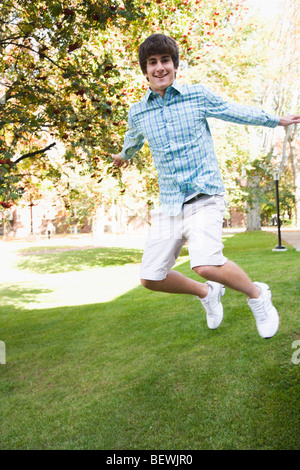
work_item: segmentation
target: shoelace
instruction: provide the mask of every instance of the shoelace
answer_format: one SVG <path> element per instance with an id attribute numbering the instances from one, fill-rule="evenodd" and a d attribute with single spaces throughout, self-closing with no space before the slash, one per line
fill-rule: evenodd
<path id="1" fill-rule="evenodd" d="M 261 321 L 265 321 L 267 318 L 266 310 L 264 306 L 264 300 L 262 300 L 260 304 L 256 306 L 255 307 L 254 312 L 256 317 Z"/>
<path id="2" fill-rule="evenodd" d="M 213 301 L 213 305 L 212 306 L 212 301 L 211 299 L 206 302 L 204 303 L 206 303 L 207 313 L 209 315 L 214 316 L 214 309 L 217 305 L 218 303 L 218 299 L 214 299 Z"/>

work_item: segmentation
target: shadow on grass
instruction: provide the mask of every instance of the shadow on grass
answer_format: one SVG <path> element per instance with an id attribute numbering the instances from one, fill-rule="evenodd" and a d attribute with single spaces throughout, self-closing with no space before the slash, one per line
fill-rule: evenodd
<path id="1" fill-rule="evenodd" d="M 26 304 L 37 303 L 41 302 L 43 298 L 47 297 L 47 295 L 52 294 L 54 290 L 47 288 L 40 288 L 35 285 L 30 285 L 27 283 L 18 283 L 14 285 L 10 284 L 0 284 L 0 306 L 14 306 L 21 309 L 26 308 Z"/>
<path id="2" fill-rule="evenodd" d="M 27 254 L 23 259 L 19 260 L 17 264 L 17 269 L 26 270 L 41 274 L 45 274 L 64 273 L 72 271 L 81 271 L 92 268 L 122 265 L 130 263 L 140 263 L 142 256 L 142 250 L 117 248 L 90 248 L 92 249 L 70 250 L 58 251 L 54 250 L 42 252 L 38 251 L 36 255 L 34 252 L 19 252 L 20 256 Z"/>

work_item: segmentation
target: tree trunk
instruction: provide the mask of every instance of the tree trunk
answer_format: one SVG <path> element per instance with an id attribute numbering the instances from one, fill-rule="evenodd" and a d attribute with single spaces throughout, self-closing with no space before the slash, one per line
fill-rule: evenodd
<path id="1" fill-rule="evenodd" d="M 250 190 L 249 195 L 251 194 L 250 199 L 247 203 L 247 231 L 261 230 L 260 201 L 258 191 L 260 179 L 259 175 L 253 175 L 247 179 L 247 186 Z"/>
<path id="2" fill-rule="evenodd" d="M 247 212 L 247 229 L 248 231 L 261 230 L 261 226 L 260 207 L 260 203 L 258 199 L 257 199 L 253 201 L 252 206 L 248 205 Z"/>
<path id="3" fill-rule="evenodd" d="M 293 141 L 290 141 L 290 153 L 292 162 L 293 174 L 294 183 L 295 189 L 295 211 L 296 227 L 300 229 L 300 165 L 298 157 L 296 151 L 295 145 Z"/>

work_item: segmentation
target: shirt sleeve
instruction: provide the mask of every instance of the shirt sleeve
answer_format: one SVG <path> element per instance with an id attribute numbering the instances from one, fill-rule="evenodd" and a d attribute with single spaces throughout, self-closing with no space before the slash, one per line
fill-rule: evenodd
<path id="1" fill-rule="evenodd" d="M 128 160 L 134 156 L 134 154 L 138 152 L 142 147 L 145 141 L 144 135 L 140 133 L 134 123 L 130 116 L 130 112 L 129 111 L 128 122 L 128 130 L 125 134 L 124 143 L 123 148 L 121 152 L 122 159 Z"/>
<path id="2" fill-rule="evenodd" d="M 278 126 L 280 118 L 274 115 L 269 114 L 258 108 L 228 102 L 221 97 L 215 94 L 208 89 L 203 87 L 205 112 L 206 117 L 212 117 L 240 124 L 262 126 L 274 128 L 274 127 Z"/>

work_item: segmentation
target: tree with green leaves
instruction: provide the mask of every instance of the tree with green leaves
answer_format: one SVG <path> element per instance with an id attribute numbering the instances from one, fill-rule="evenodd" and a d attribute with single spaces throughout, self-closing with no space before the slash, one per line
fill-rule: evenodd
<path id="1" fill-rule="evenodd" d="M 281 175 L 279 184 L 281 212 L 298 215 L 298 224 L 300 224 L 300 208 L 299 161 L 296 148 L 300 148 L 298 126 L 295 125 L 271 131 L 264 129 L 254 129 L 251 135 L 251 139 L 255 144 L 255 154 L 250 156 L 247 168 L 247 185 L 245 189 L 245 194 L 247 202 L 247 229 L 256 230 L 261 228 L 261 216 L 269 212 L 276 213 L 274 175 L 275 170 Z M 299 10 L 297 3 L 293 0 L 286 0 L 281 3 L 275 22 L 269 24 L 264 17 L 260 22 L 259 34 L 254 34 L 253 38 L 259 61 L 256 68 L 256 75 L 253 81 L 257 89 L 256 98 L 258 106 L 264 107 L 272 107 L 277 115 L 299 112 L 300 99 L 299 90 L 299 72 L 297 42 L 297 28 L 299 28 Z"/>
<path id="2" fill-rule="evenodd" d="M 59 140 L 67 144 L 80 162 L 80 152 L 93 164 L 91 149 L 96 148 L 99 153 L 105 156 L 105 151 L 111 148 L 112 140 L 113 120 L 122 118 L 125 114 L 124 102 L 120 100 L 113 107 L 110 96 L 118 96 L 123 86 L 118 69 L 114 61 L 113 51 L 107 48 L 104 33 L 107 28 L 113 27 L 125 31 L 131 22 L 143 17 L 142 9 L 131 1 L 125 2 L 126 7 L 118 2 L 95 2 L 86 0 L 70 2 L 7 0 L 0 5 L 0 77 L 3 93 L 0 104 L 1 180 L 0 199 L 3 206 L 18 198 L 24 189 L 20 162 L 29 160 L 39 167 L 34 169 L 43 177 L 45 171 L 52 173 L 46 154 Z"/>

